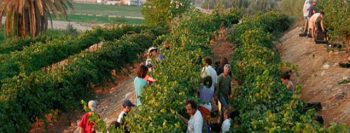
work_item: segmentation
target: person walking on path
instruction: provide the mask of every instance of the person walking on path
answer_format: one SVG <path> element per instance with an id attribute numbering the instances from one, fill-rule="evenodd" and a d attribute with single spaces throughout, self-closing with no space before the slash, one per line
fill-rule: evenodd
<path id="1" fill-rule="evenodd" d="M 217 88 L 215 92 L 215 96 L 219 99 L 223 107 L 226 107 L 228 104 L 228 99 L 232 92 L 231 85 L 232 77 L 230 76 L 231 66 L 228 64 L 227 63 L 224 67 L 224 71 L 223 73 L 219 75 L 218 79 L 218 83 L 216 88 Z"/>
<path id="2" fill-rule="evenodd" d="M 96 133 L 96 130 L 94 129 L 95 123 L 90 121 L 89 120 L 90 117 L 95 114 L 96 108 L 97 108 L 97 104 L 94 100 L 90 100 L 88 103 L 88 107 L 90 111 L 86 113 L 83 115 L 81 120 L 78 124 L 78 125 L 80 132 L 81 133 Z"/>
<path id="3" fill-rule="evenodd" d="M 224 69 L 224 67 L 226 64 L 230 64 L 228 63 L 228 59 L 226 57 L 222 57 L 218 66 L 216 69 L 217 75 L 221 75 L 219 74 L 223 73 Z M 231 71 L 230 74 L 231 76 Z"/>
<path id="4" fill-rule="evenodd" d="M 209 88 L 213 91 L 216 89 L 214 88 L 217 83 L 217 74 L 215 70 L 211 65 L 212 65 L 212 60 L 208 57 L 207 57 L 204 59 L 205 65 L 202 69 L 201 73 L 201 77 L 204 78 L 208 76 L 210 76 L 212 79 L 213 84 L 211 84 L 213 85 Z"/>
<path id="5" fill-rule="evenodd" d="M 304 24 L 304 34 L 307 35 L 309 31 L 308 28 L 309 30 L 308 26 L 309 14 L 309 9 L 311 5 L 310 2 L 310 0 L 305 0 L 303 8 L 303 12 Z"/>
<path id="6" fill-rule="evenodd" d="M 140 65 L 137 71 L 137 76 L 134 80 L 134 84 L 136 97 L 137 98 L 136 102 L 136 106 L 142 105 L 141 104 L 141 102 L 140 97 L 144 88 L 148 85 L 147 81 L 144 78 L 146 77 L 148 70 L 148 68 L 144 65 Z"/>
<path id="7" fill-rule="evenodd" d="M 115 128 L 120 128 L 123 124 L 124 126 L 124 117 L 130 112 L 132 107 L 136 107 L 135 106 L 130 100 L 124 100 L 122 106 L 123 106 L 123 110 L 122 111 L 119 115 L 115 123 Z M 126 133 L 130 132 L 128 131 L 130 130 L 126 127 L 128 126 L 125 126 L 124 129 Z"/>

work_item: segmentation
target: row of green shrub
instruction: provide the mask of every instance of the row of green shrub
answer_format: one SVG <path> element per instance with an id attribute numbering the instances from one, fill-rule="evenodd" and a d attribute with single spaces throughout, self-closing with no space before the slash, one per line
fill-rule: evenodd
<path id="1" fill-rule="evenodd" d="M 238 45 L 232 56 L 233 74 L 237 79 L 239 83 L 239 87 L 235 90 L 235 94 L 234 98 L 230 100 L 231 105 L 239 112 L 239 116 L 235 116 L 234 124 L 236 128 L 232 128 L 231 132 L 348 132 L 347 127 L 334 125 L 329 128 L 324 128 L 323 125 L 315 120 L 316 115 L 315 110 L 309 110 L 305 111 L 305 103 L 299 99 L 301 86 L 298 87 L 294 94 L 283 85 L 280 80 L 282 63 L 278 54 L 273 48 L 275 47 L 273 41 L 291 25 L 291 21 L 287 16 L 274 12 L 269 12 L 257 16 L 248 18 L 241 24 L 235 26 L 230 30 L 229 37 L 232 42 Z"/>
<path id="2" fill-rule="evenodd" d="M 111 79 L 111 71 L 114 69 L 118 71 L 125 65 L 138 59 L 138 54 L 143 52 L 152 45 L 152 41 L 157 37 L 151 32 L 144 33 L 125 35 L 116 41 L 105 42 L 99 50 L 92 52 L 84 52 L 74 57 L 69 58 L 70 64 L 66 65 L 64 71 L 59 70 L 55 70 L 51 73 L 47 73 L 40 71 L 36 71 L 29 74 L 21 74 L 5 81 L 0 91 L 0 132 L 27 132 L 36 118 L 44 118 L 44 115 L 52 110 L 57 109 L 62 111 L 66 111 L 80 106 L 80 100 L 91 96 L 92 85 L 98 84 L 104 81 Z M 109 36 L 113 37 L 114 36 L 119 36 L 120 31 L 116 33 L 111 32 Z M 127 27 L 122 31 L 129 31 L 134 27 Z M 97 30 L 100 34 L 105 33 L 101 30 Z"/>
<path id="3" fill-rule="evenodd" d="M 14 51 L 19 51 L 30 45 L 35 44 L 39 42 L 45 43 L 51 41 L 49 40 L 58 39 L 62 39 L 67 36 L 70 35 L 71 35 L 71 33 L 67 34 L 68 33 L 63 30 L 49 30 L 45 32 L 44 32 L 38 36 L 33 38 L 28 37 L 26 38 L 16 38 L 18 37 L 10 38 L 6 38 L 0 45 L 0 54 L 7 54 Z"/>
<path id="4" fill-rule="evenodd" d="M 65 38 L 60 38 L 54 39 L 45 43 L 43 42 L 39 42 L 28 47 L 25 47 L 22 51 L 18 51 L 7 54 L 1 56 L 0 61 L 0 70 L 1 72 L 0 77 L 1 83 L 5 78 L 10 78 L 21 73 L 28 73 L 39 70 L 52 64 L 60 61 L 72 55 L 79 53 L 83 50 L 93 45 L 102 41 L 109 41 L 120 38 L 125 34 L 130 33 L 136 33 L 140 32 L 145 27 L 137 26 L 122 26 L 120 27 L 115 27 L 108 29 L 97 29 L 83 33 L 76 37 L 72 36 L 68 36 Z"/>
<path id="5" fill-rule="evenodd" d="M 199 12 L 192 12 L 184 14 L 176 26 L 171 29 L 171 34 L 167 36 L 165 40 L 170 46 L 170 50 L 161 51 L 165 56 L 165 60 L 155 65 L 155 73 L 150 74 L 158 81 L 145 89 L 144 89 L 141 97 L 142 105 L 136 108 L 129 113 L 126 118 L 126 123 L 132 132 L 185 132 L 186 126 L 175 114 L 187 115 L 184 110 L 186 99 L 196 99 L 195 94 L 196 90 L 200 87 L 200 72 L 202 65 L 202 58 L 210 54 L 210 49 L 209 42 L 220 28 L 222 26 L 229 26 L 238 22 L 240 15 L 234 11 L 220 13 L 216 12 L 211 15 L 203 14 Z"/>

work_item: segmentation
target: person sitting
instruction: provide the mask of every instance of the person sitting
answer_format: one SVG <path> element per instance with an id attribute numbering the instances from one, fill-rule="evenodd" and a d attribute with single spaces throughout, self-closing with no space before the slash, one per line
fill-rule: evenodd
<path id="1" fill-rule="evenodd" d="M 119 114 L 117 119 L 115 123 L 115 128 L 120 128 L 124 123 L 124 117 L 130 112 L 132 107 L 136 107 L 135 106 L 130 100 L 124 100 L 122 105 L 123 109 L 121 113 Z M 127 127 L 126 126 L 125 128 L 124 128 L 127 133 L 128 131 Z"/>
<path id="2" fill-rule="evenodd" d="M 95 123 L 90 121 L 89 122 L 89 118 L 93 115 L 97 113 L 95 113 L 97 107 L 97 103 L 93 100 L 91 100 L 88 102 L 88 106 L 89 112 L 85 113 L 82 117 L 80 122 L 78 124 L 79 130 L 83 133 L 96 133 L 96 130 L 94 129 Z"/>
<path id="3" fill-rule="evenodd" d="M 309 27 L 311 31 L 312 39 L 315 40 L 316 38 L 315 39 L 316 35 L 316 31 L 321 31 L 321 29 L 323 33 L 324 32 L 326 31 L 324 25 L 323 19 L 324 15 L 324 12 L 319 12 L 321 13 L 316 13 L 310 18 L 309 23 Z"/>
<path id="4" fill-rule="evenodd" d="M 218 83 L 216 88 L 215 95 L 220 101 L 222 105 L 222 107 L 226 107 L 228 104 L 228 99 L 232 92 L 231 88 L 231 84 L 232 78 L 230 75 L 231 67 L 229 64 L 227 64 L 224 66 L 224 70 L 223 73 L 219 75 L 218 79 Z"/>
<path id="5" fill-rule="evenodd" d="M 201 77 L 204 78 L 208 76 L 210 76 L 212 78 L 212 82 L 213 82 L 211 87 L 210 88 L 213 92 L 214 90 L 214 88 L 217 83 L 217 74 L 215 70 L 211 65 L 212 65 L 212 61 L 209 57 L 205 57 L 207 58 L 204 58 L 205 65 L 202 69 L 201 73 Z"/>
<path id="6" fill-rule="evenodd" d="M 134 80 L 134 85 L 136 97 L 137 98 L 136 103 L 137 106 L 141 105 L 141 102 L 140 97 L 144 88 L 145 87 L 149 84 L 147 82 L 144 78 L 146 77 L 148 70 L 148 68 L 144 65 L 140 65 L 137 72 L 137 76 Z"/>
<path id="7" fill-rule="evenodd" d="M 200 111 L 199 112 L 197 104 L 196 102 L 192 100 L 188 100 L 187 102 L 186 100 L 186 112 L 190 117 L 190 119 L 188 120 L 179 114 L 178 116 L 181 120 L 185 122 L 185 123 L 188 127 L 187 128 L 187 133 L 202 133 L 203 127 L 203 118 Z"/>
<path id="8" fill-rule="evenodd" d="M 224 115 L 224 120 L 221 127 L 221 132 L 224 133 L 228 132 L 230 129 L 232 121 L 231 116 L 231 114 L 228 108 L 226 110 L 225 108 Z"/>
<path id="9" fill-rule="evenodd" d="M 291 72 L 289 71 L 284 73 L 283 73 L 281 77 L 281 82 L 285 85 L 287 89 L 292 91 L 293 93 L 295 90 L 295 88 L 293 82 L 290 80 L 291 76 Z"/>

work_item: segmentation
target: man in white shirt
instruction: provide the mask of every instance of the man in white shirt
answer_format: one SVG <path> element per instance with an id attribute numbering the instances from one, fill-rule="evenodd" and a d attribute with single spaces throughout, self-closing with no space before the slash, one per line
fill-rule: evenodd
<path id="1" fill-rule="evenodd" d="M 213 92 L 214 90 L 214 88 L 218 81 L 217 80 L 217 74 L 215 70 L 211 65 L 212 65 L 212 60 L 210 58 L 206 57 L 204 60 L 205 64 L 205 67 L 203 67 L 201 75 L 202 78 L 206 78 L 204 77 L 209 76 L 212 78 L 213 83 L 211 87 L 210 88 Z"/>
<path id="2" fill-rule="evenodd" d="M 231 126 L 232 119 L 230 117 L 230 113 L 228 109 L 225 109 L 224 114 L 224 120 L 222 124 L 221 131 L 223 133 L 225 133 L 229 131 Z"/>
<path id="3" fill-rule="evenodd" d="M 199 112 L 197 104 L 196 102 L 192 100 L 188 100 L 187 102 L 186 100 L 186 112 L 189 116 L 190 114 L 190 119 L 188 120 L 182 116 L 180 115 L 178 115 L 180 119 L 184 121 L 188 126 L 187 131 L 187 133 L 202 133 L 203 127 L 203 118 L 200 111 Z"/>

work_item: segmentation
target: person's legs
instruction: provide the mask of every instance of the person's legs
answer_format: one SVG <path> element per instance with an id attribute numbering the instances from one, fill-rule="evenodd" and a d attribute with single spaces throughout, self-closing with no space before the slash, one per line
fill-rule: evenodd
<path id="1" fill-rule="evenodd" d="M 309 30 L 308 25 L 308 17 L 304 17 L 304 22 L 305 20 L 304 27 L 304 33 L 307 34 L 308 34 L 309 31 L 308 28 Z"/>
<path id="2" fill-rule="evenodd" d="M 225 108 L 228 104 L 226 98 L 225 98 L 222 96 L 219 97 L 219 98 L 222 105 L 222 108 Z"/>

